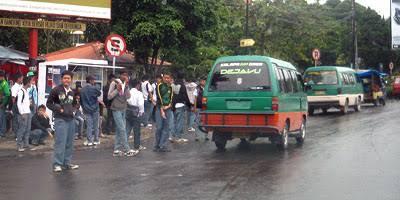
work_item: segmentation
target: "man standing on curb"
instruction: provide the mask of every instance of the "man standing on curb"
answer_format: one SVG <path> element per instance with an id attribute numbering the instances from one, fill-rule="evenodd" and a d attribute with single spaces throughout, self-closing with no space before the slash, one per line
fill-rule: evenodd
<path id="1" fill-rule="evenodd" d="M 157 85 L 157 97 L 156 118 L 156 122 L 157 126 L 155 138 L 155 145 L 153 151 L 158 152 L 171 152 L 167 147 L 167 143 L 169 136 L 170 131 L 169 124 L 170 119 L 173 117 L 172 107 L 172 103 L 173 95 L 171 84 L 171 73 L 167 73 L 163 75 L 163 82 Z"/>
<path id="2" fill-rule="evenodd" d="M 56 172 L 60 172 L 64 169 L 69 170 L 77 169 L 80 167 L 78 165 L 72 164 L 73 144 L 75 132 L 75 128 L 74 117 L 73 110 L 74 112 L 73 104 L 76 103 L 74 99 L 74 93 L 71 88 L 71 85 L 73 77 L 73 73 L 70 71 L 63 71 L 62 74 L 62 84 L 52 89 L 49 96 L 46 104 L 49 109 L 52 110 L 54 118 L 55 136 L 54 150 L 53 171 Z"/>
<path id="3" fill-rule="evenodd" d="M 0 70 L 0 138 L 5 137 L 6 129 L 6 108 L 9 102 L 10 96 L 10 90 L 8 82 L 5 79 L 5 72 L 2 70 Z"/>
<path id="4" fill-rule="evenodd" d="M 111 108 L 115 124 L 116 133 L 115 134 L 115 143 L 113 155 L 116 156 L 124 155 L 127 156 L 136 156 L 139 152 L 130 148 L 126 132 L 126 117 L 127 101 L 130 97 L 128 82 L 128 73 L 125 71 L 120 71 L 120 79 L 117 79 L 111 83 L 108 93 L 108 99 L 112 101 Z"/>
<path id="5" fill-rule="evenodd" d="M 12 104 L 11 109 L 13 114 L 12 123 L 12 129 L 15 135 L 16 135 L 18 127 L 18 110 L 16 102 L 16 98 L 19 91 L 21 90 L 22 86 L 23 76 L 21 73 L 17 73 L 16 75 L 15 73 L 15 82 L 13 86 L 11 88 L 11 95 L 12 97 L 11 102 Z"/>
<path id="6" fill-rule="evenodd" d="M 152 103 L 153 95 L 153 88 L 149 82 L 150 78 L 148 75 L 144 75 L 143 77 L 143 81 L 141 85 L 141 90 L 143 94 L 144 100 L 144 106 L 145 112 L 142 118 L 143 118 L 143 126 L 146 127 L 152 127 L 152 125 L 153 124 L 149 123 L 150 116 L 153 111 Z"/>
<path id="7" fill-rule="evenodd" d="M 184 81 L 183 79 L 184 77 L 182 73 L 178 73 L 177 78 L 175 82 L 175 86 L 173 87 L 174 97 L 173 101 L 173 105 L 175 109 L 174 113 L 175 125 L 175 134 L 172 139 L 173 139 L 173 142 L 184 143 L 189 141 L 181 136 L 184 134 L 184 125 L 186 121 L 184 115 L 185 117 L 185 111 L 187 107 L 190 108 L 190 102 Z"/>
<path id="8" fill-rule="evenodd" d="M 86 79 L 87 85 L 81 90 L 80 95 L 81 107 L 82 105 L 83 112 L 86 117 L 87 127 L 86 131 L 87 135 L 87 139 L 84 143 L 85 146 L 91 146 L 100 144 L 99 135 L 99 119 L 100 115 L 99 110 L 99 105 L 98 98 L 101 94 L 101 92 L 95 85 L 95 77 L 90 75 L 86 77 Z"/>
<path id="9" fill-rule="evenodd" d="M 144 100 L 142 92 L 138 91 L 141 85 L 140 81 L 136 80 L 131 80 L 129 81 L 130 87 L 130 96 L 131 96 L 128 100 L 128 107 L 126 117 L 126 130 L 128 136 L 129 136 L 133 128 L 134 136 L 134 149 L 139 151 L 144 150 L 147 148 L 141 145 L 141 129 L 140 125 L 141 117 L 145 111 L 144 106 Z"/>
<path id="10" fill-rule="evenodd" d="M 17 148 L 18 152 L 24 152 L 26 147 L 27 149 L 29 146 L 29 140 L 31 128 L 31 115 L 30 102 L 29 95 L 27 91 L 30 86 L 30 78 L 28 77 L 24 77 L 23 80 L 23 87 L 18 91 L 16 100 L 17 108 L 17 113 L 15 113 L 17 116 L 18 121 L 17 138 Z"/>
<path id="11" fill-rule="evenodd" d="M 109 135 L 111 135 L 111 132 L 114 132 L 114 121 L 112 112 L 111 107 L 111 100 L 108 99 L 108 93 L 110 86 L 111 83 L 115 81 L 115 77 L 116 78 L 114 74 L 110 74 L 108 77 L 107 83 L 103 88 L 103 101 L 106 107 L 107 111 L 107 116 L 104 128 L 104 132 Z"/>

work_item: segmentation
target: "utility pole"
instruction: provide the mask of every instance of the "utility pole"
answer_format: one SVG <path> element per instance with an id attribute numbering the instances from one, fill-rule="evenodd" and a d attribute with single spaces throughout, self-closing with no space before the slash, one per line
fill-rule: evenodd
<path id="1" fill-rule="evenodd" d="M 355 0 L 352 0 L 352 48 L 352 64 L 357 71 L 359 69 L 358 62 L 358 50 L 357 33 L 356 15 L 355 6 Z"/>
<path id="2" fill-rule="evenodd" d="M 246 19 L 245 32 L 245 36 L 247 40 L 249 37 L 249 5 L 251 2 L 251 0 L 246 0 Z M 250 55 L 250 47 L 246 47 L 247 54 Z"/>

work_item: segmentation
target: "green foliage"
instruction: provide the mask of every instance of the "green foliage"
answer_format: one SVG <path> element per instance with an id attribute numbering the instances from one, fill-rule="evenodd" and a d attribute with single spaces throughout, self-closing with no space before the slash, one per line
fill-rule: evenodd
<path id="1" fill-rule="evenodd" d="M 112 24 L 88 23 L 85 34 L 89 42 L 95 40 L 104 41 L 107 35 L 113 32 L 123 35 L 128 43 L 128 50 L 134 51 L 138 62 L 144 66 L 141 72 L 154 74 L 156 58 L 173 63 L 173 69 L 187 72 L 188 77 L 196 77 L 204 75 L 209 71 L 215 59 L 221 56 L 230 55 L 247 54 L 246 50 L 239 47 L 239 41 L 244 38 L 245 13 L 246 7 L 244 0 L 112 0 Z M 249 15 L 249 27 L 250 37 L 256 40 L 256 45 L 250 49 L 252 54 L 266 55 L 289 61 L 302 69 L 312 66 L 311 50 L 318 47 L 322 52 L 321 65 L 336 65 L 349 66 L 352 57 L 351 10 L 351 0 L 327 0 L 325 4 L 309 4 L 304 0 L 253 0 Z M 390 51 L 390 21 L 382 18 L 375 11 L 357 4 L 356 9 L 357 30 L 359 53 L 361 60 L 361 65 L 367 68 L 376 68 L 381 63 L 386 67 L 391 60 L 399 67 L 400 57 L 398 52 Z M 54 31 L 40 31 L 40 49 L 42 53 L 54 51 L 71 45 L 67 33 Z M 17 50 L 27 51 L 28 29 L 0 28 L 0 44 L 6 46 L 13 45 Z"/>

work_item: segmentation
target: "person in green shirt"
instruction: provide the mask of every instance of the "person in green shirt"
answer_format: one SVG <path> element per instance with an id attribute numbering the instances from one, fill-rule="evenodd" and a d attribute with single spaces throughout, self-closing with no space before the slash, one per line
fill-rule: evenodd
<path id="1" fill-rule="evenodd" d="M 155 145 L 153 151 L 158 152 L 170 152 L 167 146 L 167 142 L 169 137 L 169 128 L 170 120 L 173 119 L 172 104 L 173 94 L 171 84 L 171 78 L 172 78 L 170 73 L 165 73 L 163 76 L 163 82 L 157 85 L 157 95 L 156 118 L 156 123 L 157 127 L 155 135 Z"/>
<path id="2" fill-rule="evenodd" d="M 5 137 L 6 127 L 6 113 L 5 115 L 6 108 L 9 102 L 10 96 L 10 88 L 8 83 L 6 79 L 5 81 L 5 72 L 2 70 L 0 70 L 0 138 L 3 137 Z"/>

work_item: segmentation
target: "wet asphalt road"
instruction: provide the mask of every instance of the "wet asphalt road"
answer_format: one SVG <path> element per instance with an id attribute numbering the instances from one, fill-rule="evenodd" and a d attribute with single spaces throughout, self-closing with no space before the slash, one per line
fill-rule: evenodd
<path id="1" fill-rule="evenodd" d="M 253 200 L 257 199 L 292 200 L 400 200 L 400 102 L 391 102 L 385 107 L 374 108 L 366 106 L 361 113 L 351 113 L 345 117 L 335 113 L 314 116 L 309 119 L 306 143 L 301 147 L 296 146 L 294 140 L 286 152 L 279 151 L 266 140 L 260 139 L 251 144 L 251 150 L 241 150 L 238 146 L 238 141 L 230 141 L 226 153 L 216 153 L 214 145 L 209 142 L 192 142 L 185 145 L 171 146 L 173 152 L 161 154 L 146 150 L 134 158 L 112 158 L 110 149 L 94 149 L 75 152 L 74 159 L 81 167 L 78 171 L 65 172 L 61 174 L 52 174 L 50 166 L 51 154 L 44 154 L 33 157 L 25 156 L 17 158 L 0 158 L 0 199 L 80 200 L 141 199 L 222 199 Z M 146 147 L 152 147 L 147 142 Z"/>

